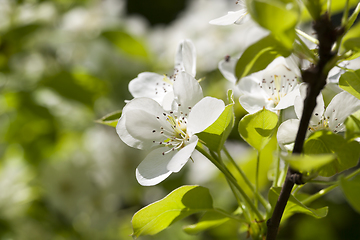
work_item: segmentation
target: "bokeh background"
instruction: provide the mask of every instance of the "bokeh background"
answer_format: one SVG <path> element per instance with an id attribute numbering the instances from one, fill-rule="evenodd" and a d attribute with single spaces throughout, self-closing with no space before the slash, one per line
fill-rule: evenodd
<path id="1" fill-rule="evenodd" d="M 236 55 L 258 37 L 256 28 L 252 26 L 213 26 L 208 24 L 209 20 L 225 15 L 228 10 L 236 10 L 235 0 L 179 0 L 175 1 L 155 0 L 51 0 L 0 0 L 0 240 L 131 239 L 131 217 L 140 208 L 163 197 L 174 189 L 184 184 L 198 184 L 208 187 L 214 198 L 214 205 L 230 211 L 236 210 L 236 203 L 223 178 L 210 163 L 198 156 L 196 162 L 188 164 L 182 172 L 173 175 L 164 182 L 155 187 L 142 187 L 135 180 L 135 169 L 147 153 L 127 147 L 118 137 L 114 128 L 98 124 L 96 120 L 109 113 L 121 109 L 131 97 L 127 87 L 129 81 L 142 72 L 171 73 L 177 44 L 184 38 L 190 38 L 197 48 L 197 78 L 205 77 L 202 83 L 205 93 L 226 100 L 226 90 L 231 87 L 217 69 L 217 63 L 227 55 Z M 360 239 L 360 216 L 349 207 L 340 191 L 335 191 L 318 201 L 313 206 L 331 206 L 328 218 L 318 220 L 302 215 L 294 215 L 284 227 L 278 239 L 325 239 L 329 240 L 346 239 Z M 182 230 L 183 225 L 194 223 L 198 216 L 188 218 L 155 236 L 146 236 L 140 239 L 196 240 L 201 239 L 246 239 L 246 234 L 239 231 L 245 227 L 227 224 L 195 236 L 185 234 Z M 232 134 L 229 147 L 247 171 L 250 178 L 253 174 L 253 153 L 246 146 L 239 144 L 240 139 L 235 130 Z M 271 160 L 262 164 L 262 187 L 269 187 L 267 172 L 271 166 Z M 236 107 L 237 122 L 245 113 L 237 102 Z M 306 190 L 314 191 L 317 186 Z"/>

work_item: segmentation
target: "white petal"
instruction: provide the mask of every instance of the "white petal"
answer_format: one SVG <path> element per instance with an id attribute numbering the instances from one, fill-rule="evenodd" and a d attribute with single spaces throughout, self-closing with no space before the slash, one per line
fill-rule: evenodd
<path id="1" fill-rule="evenodd" d="M 169 124 L 163 124 L 157 117 L 157 116 L 146 112 L 146 111 L 136 109 L 127 112 L 126 117 L 126 121 L 125 125 L 127 130 L 131 136 L 137 139 L 144 141 L 163 141 L 168 138 L 163 134 L 160 133 L 166 131 L 172 131 L 168 128 Z M 165 129 L 161 129 L 162 126 Z"/>
<path id="2" fill-rule="evenodd" d="M 360 100 L 355 97 L 349 93 L 345 91 L 336 95 L 329 104 L 324 114 L 326 118 L 329 117 L 329 128 L 333 131 L 338 131 L 336 132 L 343 130 L 343 126 L 342 125 L 346 118 L 353 113 L 360 109 Z M 341 127 L 340 129 L 338 128 Z"/>
<path id="3" fill-rule="evenodd" d="M 180 72 L 173 85 L 175 98 L 177 104 L 180 104 L 179 110 L 185 112 L 183 113 L 188 113 L 189 111 L 189 107 L 192 107 L 191 108 L 199 101 L 203 98 L 203 93 L 200 85 L 194 77 L 193 77 L 189 74 L 185 72 Z"/>
<path id="4" fill-rule="evenodd" d="M 246 14 L 248 14 L 247 13 L 246 9 L 242 9 L 240 10 L 235 12 L 231 11 L 228 12 L 227 15 L 211 20 L 209 23 L 215 25 L 230 25 L 235 23 L 236 22 Z"/>
<path id="5" fill-rule="evenodd" d="M 257 112 L 265 107 L 267 109 L 275 112 L 274 108 L 274 104 L 272 102 L 268 101 L 264 98 L 264 95 L 242 95 L 241 97 L 240 95 L 239 101 L 241 105 L 248 113 L 252 114 Z"/>
<path id="6" fill-rule="evenodd" d="M 294 105 L 296 97 L 300 95 L 299 88 L 295 88 L 295 89 L 288 93 L 288 94 L 281 98 L 278 104 L 275 108 L 276 110 L 285 109 L 289 107 Z"/>
<path id="7" fill-rule="evenodd" d="M 130 81 L 129 86 L 129 90 L 134 98 L 145 97 L 151 98 L 160 103 L 162 103 L 163 98 L 166 93 L 172 90 L 172 82 L 166 76 L 155 73 L 149 72 L 143 72 L 138 75 L 138 77 Z"/>
<path id="8" fill-rule="evenodd" d="M 139 165 L 136 170 L 136 177 L 139 183 L 144 186 L 151 186 L 155 185 L 159 183 L 168 177 L 172 172 L 166 168 L 169 162 L 175 154 L 175 152 L 170 152 L 166 154 L 161 154 L 168 148 L 162 147 L 155 149 L 149 153 L 145 159 Z"/>
<path id="9" fill-rule="evenodd" d="M 132 147 L 140 149 L 145 149 L 150 148 L 154 143 L 146 141 L 145 142 L 139 139 L 135 139 L 128 131 L 126 125 L 126 116 L 128 111 L 138 110 L 142 110 L 150 114 L 157 116 L 161 116 L 163 112 L 162 107 L 155 101 L 151 99 L 147 98 L 136 98 L 127 103 L 125 107 L 123 108 L 122 115 L 117 124 L 116 129 L 117 133 L 123 142 Z"/>
<path id="10" fill-rule="evenodd" d="M 282 146 L 295 142 L 296 136 L 298 130 L 299 124 L 300 121 L 297 119 L 289 119 L 291 120 L 287 120 L 280 125 L 277 132 L 277 140 L 280 146 Z"/>
<path id="11" fill-rule="evenodd" d="M 188 144 L 176 153 L 169 162 L 167 166 L 167 169 L 173 172 L 179 172 L 189 159 L 195 149 L 196 146 L 198 141 L 198 137 L 195 135 L 190 138 L 190 143 Z"/>
<path id="12" fill-rule="evenodd" d="M 188 118 L 187 129 L 187 131 L 191 134 L 199 133 L 200 132 L 204 130 L 217 120 L 218 118 L 224 110 L 225 109 L 225 105 L 223 101 L 215 98 L 209 97 L 205 97 L 194 106 L 191 111 Z"/>
<path id="13" fill-rule="evenodd" d="M 264 95 L 266 94 L 264 90 L 262 88 L 260 81 L 258 77 L 255 77 L 258 75 L 253 75 L 241 79 L 238 85 L 237 85 L 242 94 L 255 95 Z"/>
<path id="14" fill-rule="evenodd" d="M 224 59 L 219 62 L 218 67 L 223 76 L 228 80 L 234 83 L 235 84 L 237 80 L 237 78 L 235 75 L 235 69 L 238 59 L 239 58 L 231 58 L 227 60 L 224 60 Z"/>
<path id="15" fill-rule="evenodd" d="M 179 44 L 175 58 L 175 69 L 179 70 L 180 71 L 184 71 L 190 74 L 194 77 L 195 77 L 196 73 L 196 50 L 194 45 L 191 40 L 186 39 Z"/>

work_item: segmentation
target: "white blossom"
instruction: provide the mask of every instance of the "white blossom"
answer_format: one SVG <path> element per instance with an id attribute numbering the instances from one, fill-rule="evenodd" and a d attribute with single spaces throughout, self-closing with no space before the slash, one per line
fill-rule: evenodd
<path id="1" fill-rule="evenodd" d="M 175 80 L 173 85 L 174 95 L 174 100 L 170 103 L 165 103 L 172 108 L 167 110 L 154 100 L 150 98 L 136 98 L 131 101 L 124 107 L 122 115 L 116 127 L 119 137 L 128 145 L 140 149 L 147 149 L 151 148 L 152 150 L 140 164 L 136 170 L 136 176 L 138 181 L 141 185 L 148 186 L 157 184 L 165 179 L 173 172 L 177 172 L 181 169 L 191 156 L 197 144 L 198 140 L 196 134 L 202 132 L 216 120 L 224 110 L 225 106 L 223 101 L 210 97 L 203 98 L 202 90 L 198 82 L 189 74 L 185 72 L 181 72 Z"/>
<path id="2" fill-rule="evenodd" d="M 237 11 L 230 11 L 224 16 L 212 20 L 208 23 L 215 25 L 225 25 L 238 24 L 242 24 L 246 22 L 250 19 L 250 16 L 247 10 L 245 2 L 242 0 L 235 2 L 241 6 L 241 9 Z"/>

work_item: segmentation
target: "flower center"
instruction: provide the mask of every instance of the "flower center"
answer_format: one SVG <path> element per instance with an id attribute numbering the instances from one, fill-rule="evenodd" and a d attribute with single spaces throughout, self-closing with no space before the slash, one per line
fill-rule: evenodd
<path id="1" fill-rule="evenodd" d="M 163 121 L 166 125 L 160 127 L 160 132 L 164 137 L 164 141 L 157 142 L 153 140 L 153 143 L 157 143 L 164 146 L 169 147 L 170 149 L 161 153 L 164 155 L 172 151 L 182 148 L 190 141 L 190 137 L 187 131 L 187 113 L 184 114 L 183 112 L 177 113 L 171 111 L 168 113 L 164 112 L 162 117 L 157 117 L 158 120 L 165 118 L 165 121 Z M 153 134 L 159 130 L 153 129 Z"/>

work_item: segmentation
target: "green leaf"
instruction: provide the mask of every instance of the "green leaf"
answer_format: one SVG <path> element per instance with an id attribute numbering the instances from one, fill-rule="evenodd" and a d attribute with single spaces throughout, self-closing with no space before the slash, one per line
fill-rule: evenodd
<path id="1" fill-rule="evenodd" d="M 345 120 L 345 124 L 346 128 L 345 136 L 347 140 L 352 140 L 356 138 L 360 137 L 360 111 L 357 111 L 351 115 Z"/>
<path id="2" fill-rule="evenodd" d="M 346 140 L 341 136 L 328 131 L 318 131 L 312 134 L 306 141 L 304 145 L 304 154 L 325 154 L 327 153 L 336 155 L 336 159 L 323 167 L 319 168 L 319 175 L 329 177 L 335 174 L 350 168 L 356 165 L 358 161 L 360 154 L 360 147 L 358 142 L 351 140 Z"/>
<path id="3" fill-rule="evenodd" d="M 101 118 L 95 121 L 95 122 L 106 125 L 113 127 L 116 127 L 117 124 L 120 117 L 121 117 L 122 111 L 123 110 L 119 110 L 108 114 Z"/>
<path id="4" fill-rule="evenodd" d="M 348 201 L 353 208 L 359 213 L 360 213 L 360 190 L 359 192 L 360 186 L 360 175 L 358 175 L 353 178 L 354 179 L 349 180 L 346 180 L 344 177 L 340 178 L 340 186 Z"/>
<path id="5" fill-rule="evenodd" d="M 257 72 L 264 69 L 276 58 L 280 56 L 288 57 L 292 52 L 283 47 L 284 46 L 271 35 L 269 35 L 248 47 L 241 56 L 236 65 L 235 73 L 239 80 L 244 77 L 252 73 Z"/>
<path id="6" fill-rule="evenodd" d="M 200 186 L 183 186 L 176 189 L 162 199 L 143 208 L 136 213 L 134 215 L 132 219 L 133 233 L 133 237 L 138 237 L 142 235 L 153 235 L 167 228 L 173 223 L 178 221 L 192 214 L 206 211 L 213 210 L 213 201 L 208 189 Z"/>
<path id="7" fill-rule="evenodd" d="M 312 216 L 316 218 L 322 218 L 326 216 L 328 212 L 328 207 L 325 207 L 317 209 L 310 208 L 301 203 L 301 202 L 292 195 L 290 195 L 289 200 L 284 211 L 281 221 L 282 222 L 296 213 L 303 213 Z M 269 201 L 272 207 L 273 210 L 275 206 L 280 194 L 281 188 L 282 187 L 272 187 L 270 190 L 268 195 Z"/>
<path id="8" fill-rule="evenodd" d="M 342 43 L 342 49 L 346 50 L 344 51 L 346 52 L 350 50 L 352 50 L 356 52 L 359 52 L 360 50 L 360 23 L 357 23 L 357 24 L 350 28 L 350 29 L 345 35 L 343 38 Z"/>
<path id="9" fill-rule="evenodd" d="M 314 155 L 297 155 L 283 156 L 282 158 L 287 162 L 288 162 L 293 169 L 300 171 L 311 172 L 309 171 L 315 170 L 335 160 L 336 156 L 333 154 L 318 154 Z"/>
<path id="10" fill-rule="evenodd" d="M 286 48 L 290 50 L 292 49 L 292 46 L 295 39 L 295 28 L 300 18 L 300 9 L 296 0 L 247 0 L 247 8 L 253 19 L 261 26 L 271 31 L 272 35 L 279 41 L 281 41 L 282 45 Z"/>
<path id="11" fill-rule="evenodd" d="M 207 147 L 215 152 L 219 152 L 222 148 L 234 125 L 234 108 L 233 110 L 234 103 L 232 90 L 228 90 L 228 96 L 229 104 L 225 108 L 223 112 L 216 121 L 201 133 L 197 134 L 200 139 L 205 142 Z"/>
<path id="12" fill-rule="evenodd" d="M 348 70 L 343 74 L 342 74 L 339 80 L 339 86 L 346 91 L 350 93 L 359 99 L 360 99 L 360 70 L 355 70 L 357 71 L 352 70 Z"/>
<path id="13" fill-rule="evenodd" d="M 186 226 L 183 228 L 186 233 L 191 234 L 197 234 L 208 229 L 216 227 L 229 221 L 232 218 L 227 217 L 226 214 L 225 214 L 220 211 L 219 211 L 213 210 L 215 211 L 207 211 L 202 217 L 198 223 Z"/>
<path id="14" fill-rule="evenodd" d="M 278 118 L 277 114 L 270 111 L 266 109 L 262 109 L 256 113 L 247 115 L 241 119 L 238 129 L 241 136 L 246 142 L 260 152 L 269 141 L 277 126 Z"/>
<path id="15" fill-rule="evenodd" d="M 320 15 L 322 15 L 326 9 L 326 4 L 325 6 L 326 1 L 324 0 L 303 0 L 304 6 L 305 4 L 306 9 L 310 14 L 313 20 L 319 19 Z"/>

